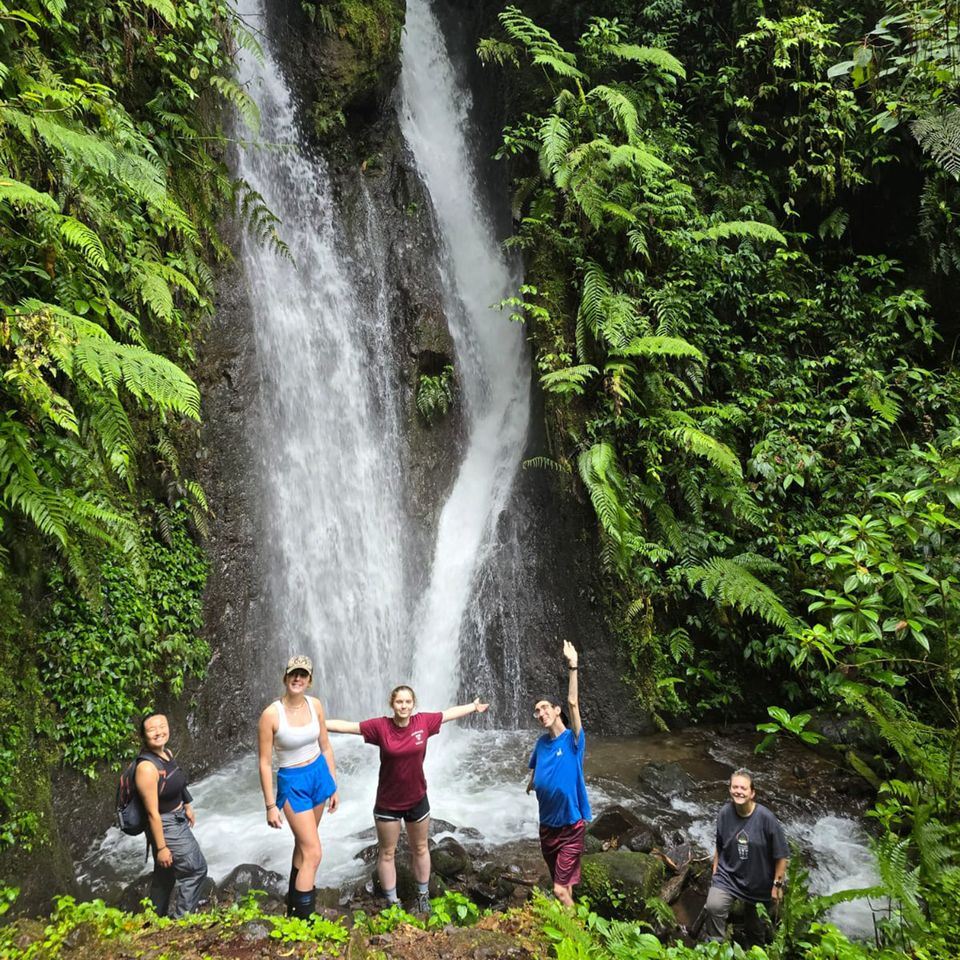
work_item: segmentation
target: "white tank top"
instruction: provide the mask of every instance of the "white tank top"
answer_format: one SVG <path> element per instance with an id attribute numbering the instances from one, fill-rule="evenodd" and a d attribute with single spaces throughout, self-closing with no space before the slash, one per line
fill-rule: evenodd
<path id="1" fill-rule="evenodd" d="M 278 713 L 278 727 L 274 739 L 275 754 L 280 768 L 298 765 L 313 759 L 320 753 L 318 741 L 320 731 L 319 722 L 310 697 L 305 697 L 312 721 L 302 726 L 293 726 L 289 724 L 284 706 L 281 700 L 275 701 Z"/>

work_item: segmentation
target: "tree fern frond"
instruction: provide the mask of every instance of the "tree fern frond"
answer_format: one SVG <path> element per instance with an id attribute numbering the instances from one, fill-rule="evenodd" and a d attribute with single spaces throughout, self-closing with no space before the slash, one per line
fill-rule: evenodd
<path id="1" fill-rule="evenodd" d="M 666 50 L 655 47 L 646 47 L 629 44 L 617 43 L 619 44 L 608 44 L 604 49 L 613 56 L 622 60 L 655 66 L 663 72 L 671 74 L 682 79 L 687 77 L 683 66 L 680 61 Z"/>
<path id="2" fill-rule="evenodd" d="M 954 107 L 941 114 L 924 116 L 910 123 L 911 131 L 922 149 L 939 166 L 952 176 L 960 180 L 960 107 Z"/>
<path id="3" fill-rule="evenodd" d="M 589 364 L 582 364 L 564 368 L 541 375 L 540 384 L 549 392 L 561 394 L 570 393 L 581 395 L 585 392 L 584 386 L 587 381 L 599 372 L 597 367 Z"/>
<path id="4" fill-rule="evenodd" d="M 685 573 L 691 586 L 699 586 L 706 598 L 715 598 L 720 603 L 731 606 L 741 612 L 750 612 L 776 627 L 786 630 L 794 626 L 795 620 L 783 605 L 776 593 L 756 577 L 744 566 L 728 558 L 712 557 L 702 565 L 689 568 Z"/>
<path id="5" fill-rule="evenodd" d="M 717 224 L 700 231 L 692 231 L 691 236 L 695 240 L 750 239 L 760 242 L 771 242 L 786 246 L 787 242 L 785 237 L 773 226 L 759 221 L 730 221 Z"/>
<path id="6" fill-rule="evenodd" d="M 144 5 L 155 12 L 171 26 L 175 26 L 177 21 L 176 9 L 173 4 L 172 0 L 140 0 Z"/>
<path id="7" fill-rule="evenodd" d="M 705 459 L 716 469 L 725 476 L 736 481 L 742 480 L 743 474 L 739 459 L 731 448 L 704 431 L 692 425 L 683 424 L 667 431 L 668 435 L 677 443 L 694 454 Z"/>
<path id="8" fill-rule="evenodd" d="M 629 356 L 652 357 L 667 357 L 675 359 L 692 359 L 704 364 L 706 359 L 700 350 L 685 340 L 676 337 L 660 336 L 647 336 L 634 339 L 618 351 L 622 355 Z"/>
<path id="9" fill-rule="evenodd" d="M 547 469 L 569 474 L 573 471 L 568 461 L 561 462 L 545 456 L 536 456 L 522 461 L 522 469 L 529 469 L 535 468 L 540 469 Z"/>
<path id="10" fill-rule="evenodd" d="M 92 265 L 100 270 L 107 270 L 109 265 L 106 256 L 106 252 L 100 239 L 94 231 L 84 224 L 70 216 L 63 216 L 59 222 L 59 231 L 68 244 L 80 250 L 86 260 Z"/>
<path id="11" fill-rule="evenodd" d="M 36 190 L 28 185 L 16 180 L 0 177 L 0 203 L 8 203 L 23 210 L 43 210 L 55 213 L 59 212 L 59 206 L 50 194 Z"/>
<path id="12" fill-rule="evenodd" d="M 253 136 L 257 136 L 260 128 L 260 115 L 259 108 L 254 100 L 241 86 L 231 79 L 215 74 L 211 79 L 211 84 L 228 102 L 232 104 Z"/>
<path id="13" fill-rule="evenodd" d="M 612 87 L 602 84 L 597 84 L 587 94 L 587 100 L 598 99 L 605 105 L 629 143 L 633 142 L 637 135 L 639 120 L 636 108 L 632 102 L 620 91 Z"/>

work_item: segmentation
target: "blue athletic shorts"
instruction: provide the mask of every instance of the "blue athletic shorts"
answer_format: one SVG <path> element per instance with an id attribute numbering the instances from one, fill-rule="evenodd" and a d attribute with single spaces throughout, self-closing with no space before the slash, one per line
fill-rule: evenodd
<path id="1" fill-rule="evenodd" d="M 299 813 L 321 805 L 336 792 L 337 788 L 323 755 L 319 754 L 315 759 L 305 766 L 293 767 L 281 767 L 277 774 L 276 802 L 281 811 L 288 800 L 294 813 Z"/>

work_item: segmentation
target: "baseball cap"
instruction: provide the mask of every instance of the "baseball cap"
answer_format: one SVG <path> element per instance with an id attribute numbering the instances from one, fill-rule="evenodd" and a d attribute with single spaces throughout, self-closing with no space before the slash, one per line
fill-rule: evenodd
<path id="1" fill-rule="evenodd" d="M 285 676 L 295 670 L 300 669 L 307 671 L 312 678 L 313 668 L 312 660 L 308 657 L 304 655 L 295 655 L 288 659 L 284 675 Z"/>

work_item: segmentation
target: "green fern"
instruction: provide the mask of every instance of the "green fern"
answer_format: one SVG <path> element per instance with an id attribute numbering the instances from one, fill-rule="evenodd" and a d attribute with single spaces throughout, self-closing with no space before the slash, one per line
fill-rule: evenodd
<path id="1" fill-rule="evenodd" d="M 246 126 L 254 137 L 258 135 L 261 121 L 259 109 L 256 103 L 248 93 L 235 81 L 223 76 L 213 76 L 210 81 L 213 86 L 237 111 Z"/>
<path id="2" fill-rule="evenodd" d="M 934 162 L 954 178 L 960 180 L 960 107 L 955 107 L 939 115 L 930 114 L 919 118 L 911 123 L 911 131 L 924 152 L 929 155 Z"/>
<path id="3" fill-rule="evenodd" d="M 700 350 L 685 340 L 676 337 L 660 336 L 637 337 L 617 352 L 625 356 L 646 357 L 666 357 L 674 359 L 691 359 L 703 364 L 706 359 Z"/>
<path id="4" fill-rule="evenodd" d="M 785 237 L 774 227 L 768 224 L 756 221 L 732 221 L 716 224 L 704 230 L 694 231 L 690 234 L 694 240 L 750 239 L 765 243 L 770 242 L 785 246 L 787 242 Z"/>
<path id="5" fill-rule="evenodd" d="M 786 631 L 795 625 L 795 618 L 788 612 L 775 592 L 751 573 L 746 565 L 737 558 L 712 557 L 703 564 L 687 569 L 684 574 L 691 586 L 699 586 L 705 597 L 714 599 L 720 604 L 732 607 L 742 613 L 752 613 L 764 621 Z"/>
<path id="6" fill-rule="evenodd" d="M 605 45 L 604 50 L 618 59 L 639 64 L 654 66 L 660 71 L 682 79 L 686 79 L 686 73 L 680 61 L 666 50 L 655 47 L 644 47 L 631 44 L 618 43 Z"/>
<path id="7" fill-rule="evenodd" d="M 597 367 L 589 364 L 581 364 L 550 372 L 541 376 L 540 383 L 548 392 L 563 394 L 571 393 L 577 395 L 582 395 L 585 391 L 585 383 L 599 372 Z"/>

